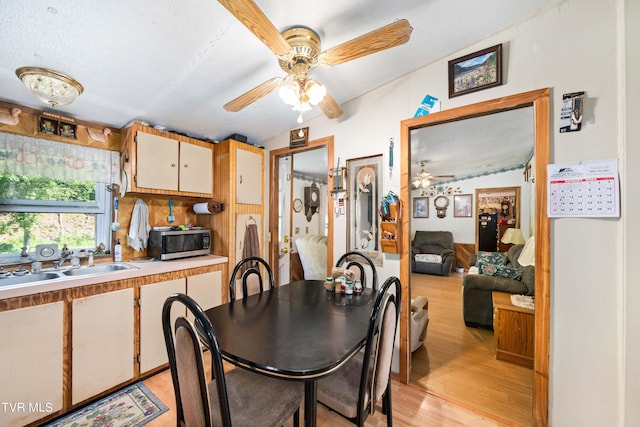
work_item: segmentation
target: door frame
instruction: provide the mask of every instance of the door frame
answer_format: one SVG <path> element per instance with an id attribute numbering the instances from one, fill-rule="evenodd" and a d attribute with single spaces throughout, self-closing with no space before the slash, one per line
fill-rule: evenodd
<path id="1" fill-rule="evenodd" d="M 411 130 L 442 123 L 457 121 L 520 107 L 533 106 L 534 110 L 535 146 L 536 209 L 535 222 L 536 259 L 535 292 L 535 344 L 534 359 L 533 422 L 535 426 L 548 426 L 549 386 L 550 320 L 550 220 L 546 214 L 547 196 L 547 165 L 550 160 L 550 88 L 545 88 L 468 105 L 401 121 L 400 200 L 410 200 Z M 400 334 L 400 368 L 399 379 L 408 385 L 410 378 L 410 324 L 409 319 L 411 295 L 410 290 L 410 239 L 406 238 L 401 242 L 400 275 L 403 295 L 408 296 L 401 301 Z M 401 226 L 404 236 L 411 236 L 409 203 L 403 203 Z"/>
<path id="2" fill-rule="evenodd" d="M 278 169 L 279 158 L 283 156 L 307 151 L 323 147 L 327 147 L 327 176 L 333 164 L 334 154 L 334 136 L 330 136 L 310 141 L 303 147 L 292 148 L 286 147 L 270 151 L 270 161 L 269 184 L 270 191 L 269 198 L 269 237 L 269 263 L 273 266 L 278 264 L 278 255 L 279 247 L 277 237 L 279 235 L 278 218 L 278 211 L 279 205 L 277 188 L 279 184 L 279 167 Z M 333 217 L 329 208 L 331 205 L 331 196 L 328 192 L 325 199 L 328 212 L 327 260 L 327 270 L 328 272 L 333 264 Z M 275 282 L 278 283 L 279 268 L 275 268 L 273 272 Z"/>

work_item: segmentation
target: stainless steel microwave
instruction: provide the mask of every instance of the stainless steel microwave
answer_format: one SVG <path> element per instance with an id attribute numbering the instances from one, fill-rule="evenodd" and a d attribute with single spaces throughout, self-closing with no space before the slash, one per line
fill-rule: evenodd
<path id="1" fill-rule="evenodd" d="M 159 260 L 168 260 L 209 254 L 211 245 L 211 233 L 209 229 L 191 229 L 189 230 L 153 230 L 150 232 L 148 246 L 148 255 Z"/>

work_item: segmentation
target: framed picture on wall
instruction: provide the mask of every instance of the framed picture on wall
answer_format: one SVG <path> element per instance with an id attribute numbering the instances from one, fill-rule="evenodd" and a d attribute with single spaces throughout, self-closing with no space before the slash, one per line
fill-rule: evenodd
<path id="1" fill-rule="evenodd" d="M 463 194 L 461 195 L 454 195 L 454 217 L 472 217 L 472 194 Z"/>
<path id="2" fill-rule="evenodd" d="M 413 218 L 428 218 L 428 203 L 429 197 L 417 197 L 413 199 Z"/>
<path id="3" fill-rule="evenodd" d="M 496 86 L 502 85 L 502 55 L 501 44 L 500 44 L 448 61 L 449 86 L 449 98 L 485 89 Z"/>

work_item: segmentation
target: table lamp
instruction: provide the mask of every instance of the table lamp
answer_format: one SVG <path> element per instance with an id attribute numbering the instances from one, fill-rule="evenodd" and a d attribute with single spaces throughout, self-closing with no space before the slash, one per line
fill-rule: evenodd
<path id="1" fill-rule="evenodd" d="M 525 240 L 521 229 L 517 228 L 508 228 L 505 232 L 501 240 L 502 243 L 509 244 L 524 244 Z"/>

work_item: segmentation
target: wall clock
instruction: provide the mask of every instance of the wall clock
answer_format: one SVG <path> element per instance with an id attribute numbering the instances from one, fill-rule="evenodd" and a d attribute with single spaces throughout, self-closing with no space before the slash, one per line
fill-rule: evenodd
<path id="1" fill-rule="evenodd" d="M 302 211 L 303 205 L 303 203 L 301 199 L 299 198 L 297 198 L 293 200 L 293 208 L 294 212 L 298 213 Z"/>
<path id="2" fill-rule="evenodd" d="M 449 202 L 449 200 L 446 196 L 442 195 L 439 196 L 434 199 L 434 204 L 436 209 L 437 217 L 440 218 L 444 218 L 446 215 L 446 210 L 448 206 Z"/>

